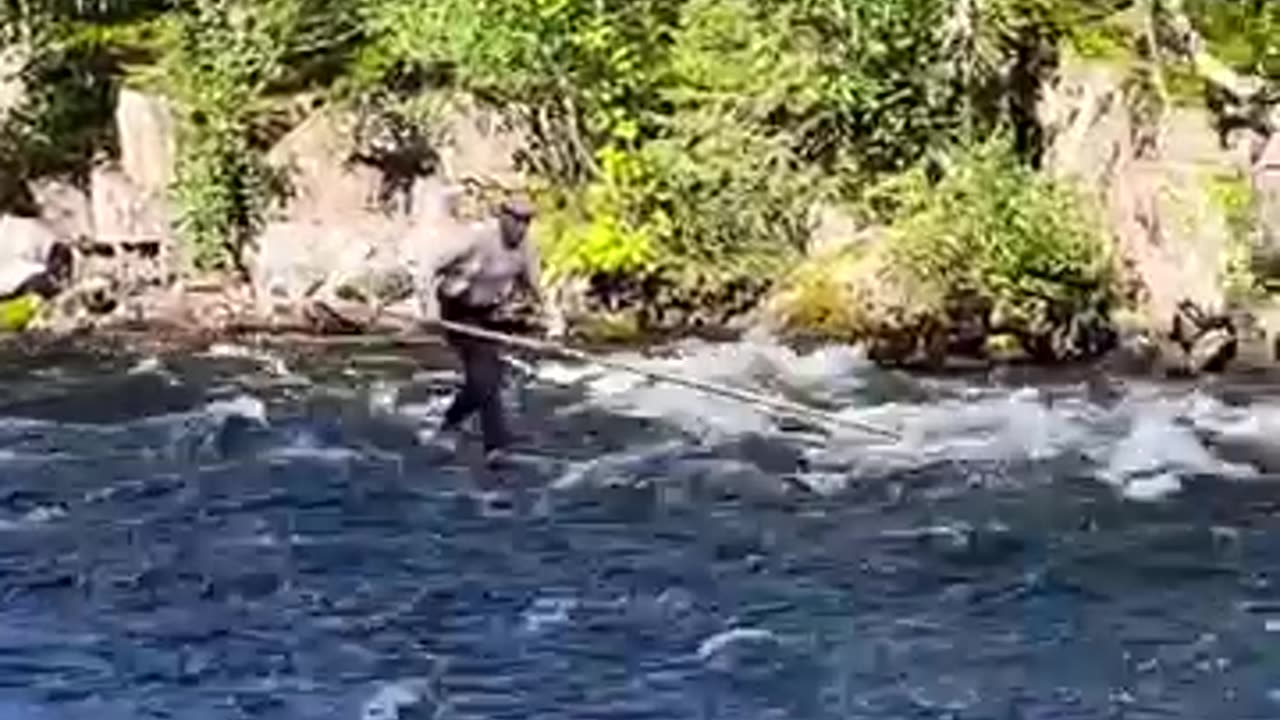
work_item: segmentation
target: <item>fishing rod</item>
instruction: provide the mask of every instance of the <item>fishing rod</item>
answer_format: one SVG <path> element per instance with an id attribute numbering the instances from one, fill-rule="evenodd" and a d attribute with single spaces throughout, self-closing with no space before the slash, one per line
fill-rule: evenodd
<path id="1" fill-rule="evenodd" d="M 453 321 L 435 320 L 431 324 L 449 331 L 483 340 L 547 355 L 556 355 L 586 364 L 591 364 L 623 371 L 733 399 L 749 404 L 770 408 L 782 414 L 806 418 L 821 423 L 874 435 L 896 441 L 902 439 L 898 433 L 869 424 L 857 421 L 799 403 L 768 396 L 718 383 L 688 377 L 655 369 L 643 368 L 636 365 L 595 355 L 560 344 L 516 336 Z"/>

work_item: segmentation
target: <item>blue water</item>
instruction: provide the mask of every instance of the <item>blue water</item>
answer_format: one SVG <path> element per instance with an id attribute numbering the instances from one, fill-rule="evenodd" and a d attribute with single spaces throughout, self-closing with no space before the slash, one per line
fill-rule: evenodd
<path id="1" fill-rule="evenodd" d="M 472 453 L 423 438 L 452 382 L 448 370 L 425 374 L 408 355 L 298 354 L 284 373 L 271 360 L 223 355 L 148 361 L 74 358 L 9 369 L 0 410 L 0 718 L 354 718 L 813 719 L 824 718 L 1180 718 L 1280 718 L 1280 497 L 1267 462 L 1273 404 L 1262 394 L 1228 402 L 1195 387 L 1124 386 L 1105 400 L 1075 381 L 1020 388 L 969 380 L 928 381 L 828 363 L 800 378 L 854 382 L 826 400 L 831 408 L 867 406 L 868 418 L 923 432 L 904 449 L 779 424 L 679 391 L 675 408 L 661 389 L 602 390 L 586 381 L 525 377 L 512 392 L 528 453 L 497 474 L 474 466 Z M 713 356 L 681 362 L 754 379 Z"/>

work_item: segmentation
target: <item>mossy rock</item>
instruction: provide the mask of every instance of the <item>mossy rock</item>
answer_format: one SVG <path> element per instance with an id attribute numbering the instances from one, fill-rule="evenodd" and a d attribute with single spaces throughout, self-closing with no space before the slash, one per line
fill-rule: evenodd
<path id="1" fill-rule="evenodd" d="M 34 293 L 28 293 L 0 302 L 0 331 L 7 332 L 19 332 L 25 330 L 37 316 L 44 304 L 40 296 Z"/>
<path id="2" fill-rule="evenodd" d="M 985 352 L 990 359 L 1002 363 L 1012 363 L 1026 360 L 1028 356 L 1021 339 L 1015 335 L 1010 333 L 992 334 L 986 338 L 984 345 Z"/>
<path id="3" fill-rule="evenodd" d="M 918 286 L 894 270 L 887 253 L 887 243 L 881 239 L 859 246 L 821 253 L 804 262 L 782 281 L 763 307 L 762 318 L 766 327 L 788 339 L 834 341 L 865 345 L 871 358 L 880 364 L 894 366 L 924 364 L 935 365 L 944 361 L 947 329 L 944 309 L 938 297 L 927 288 Z"/>
<path id="4" fill-rule="evenodd" d="M 594 315 L 582 322 L 575 328 L 574 335 L 586 342 L 596 344 L 628 343 L 641 339 L 644 333 L 636 313 L 623 311 L 622 312 Z"/>

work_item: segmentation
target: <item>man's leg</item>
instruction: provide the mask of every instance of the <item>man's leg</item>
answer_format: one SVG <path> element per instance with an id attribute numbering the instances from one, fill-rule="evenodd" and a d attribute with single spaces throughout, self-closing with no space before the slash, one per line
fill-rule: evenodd
<path id="1" fill-rule="evenodd" d="M 448 336 L 448 342 L 454 349 L 462 365 L 463 380 L 456 392 L 452 402 L 445 412 L 442 427 L 444 431 L 449 432 L 455 430 L 476 410 L 480 407 L 480 374 L 477 370 L 475 341 L 466 337 L 457 336 L 451 333 Z"/>
<path id="2" fill-rule="evenodd" d="M 473 365 L 476 374 L 475 397 L 479 407 L 484 446 L 486 453 L 503 448 L 509 443 L 510 437 L 503 411 L 501 394 L 503 378 L 503 364 L 496 345 L 486 342 L 477 342 L 473 348 Z"/>

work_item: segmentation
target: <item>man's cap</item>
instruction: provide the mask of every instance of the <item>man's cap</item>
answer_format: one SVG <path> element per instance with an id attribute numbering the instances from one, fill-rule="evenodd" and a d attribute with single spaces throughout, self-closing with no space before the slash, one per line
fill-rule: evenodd
<path id="1" fill-rule="evenodd" d="M 525 198 L 519 197 L 505 199 L 499 206 L 499 211 L 503 214 L 508 215 L 517 219 L 526 220 L 530 219 L 536 214 L 536 210 L 531 202 Z"/>

